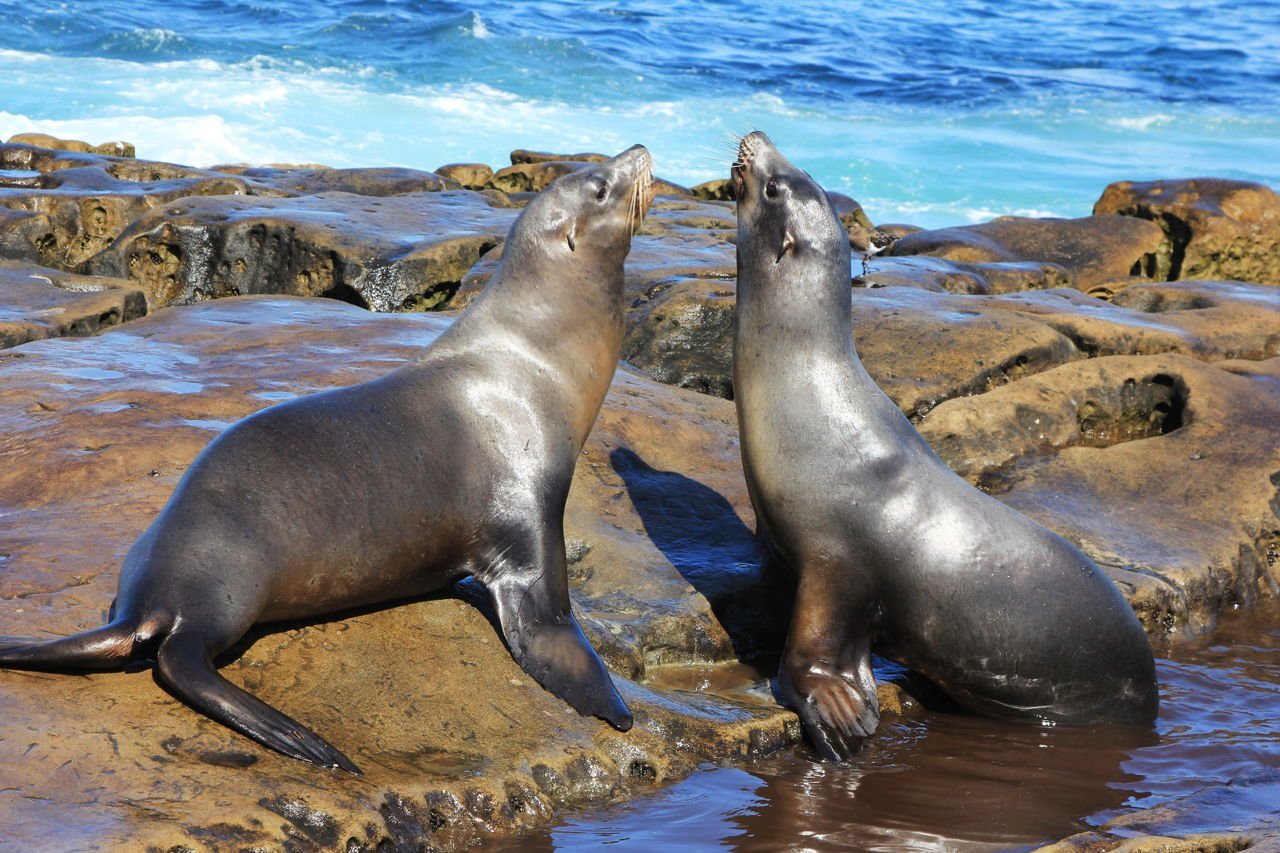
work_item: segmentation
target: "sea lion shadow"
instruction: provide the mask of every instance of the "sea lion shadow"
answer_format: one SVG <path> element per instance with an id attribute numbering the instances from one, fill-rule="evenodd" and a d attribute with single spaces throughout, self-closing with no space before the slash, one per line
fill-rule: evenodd
<path id="1" fill-rule="evenodd" d="M 707 599 L 715 617 L 728 634 L 737 659 L 764 673 L 776 673 L 786 638 L 795 591 L 795 581 L 769 558 L 755 533 L 743 523 L 730 502 L 714 490 L 679 472 L 656 470 L 631 449 L 623 447 L 610 452 L 611 465 L 622 481 L 651 541 L 690 585 Z"/>

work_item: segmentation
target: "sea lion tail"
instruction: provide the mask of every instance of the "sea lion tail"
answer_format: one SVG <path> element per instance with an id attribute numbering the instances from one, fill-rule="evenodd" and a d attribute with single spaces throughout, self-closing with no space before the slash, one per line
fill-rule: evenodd
<path id="1" fill-rule="evenodd" d="M 139 641 L 146 641 L 151 636 L 133 621 L 118 617 L 110 623 L 100 628 L 53 640 L 39 640 L 31 638 L 0 638 L 0 668 L 10 668 L 43 671 L 109 671 L 121 669 L 133 659 Z"/>
<path id="2" fill-rule="evenodd" d="M 344 754 L 299 723 L 221 676 L 214 667 L 207 638 L 198 633 L 179 628 L 165 638 L 158 648 L 156 669 L 159 680 L 180 699 L 211 718 L 284 755 L 326 767 L 342 769 L 359 776 L 361 770 Z"/>

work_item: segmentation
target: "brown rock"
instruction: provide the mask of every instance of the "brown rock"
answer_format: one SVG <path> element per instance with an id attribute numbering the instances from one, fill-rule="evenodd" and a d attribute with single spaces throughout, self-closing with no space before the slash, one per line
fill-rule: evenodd
<path id="1" fill-rule="evenodd" d="M 1221 278 L 1280 285 L 1280 197 L 1270 188 L 1253 182 L 1210 178 L 1142 182 L 1117 182 L 1108 186 L 1094 208 L 1094 214 L 1117 214 L 1151 220 L 1163 229 L 1171 246 L 1169 279 Z"/>
<path id="2" fill-rule="evenodd" d="M 52 337 L 93 335 L 104 329 L 145 315 L 147 308 L 145 295 L 127 281 L 71 275 L 60 271 L 19 262 L 0 261 L 0 348 L 12 347 L 34 340 Z"/>
<path id="3" fill-rule="evenodd" d="M 717 179 L 693 186 L 690 191 L 695 197 L 705 200 L 734 201 L 734 193 L 732 181 L 728 179 Z"/>
<path id="4" fill-rule="evenodd" d="M 1042 262 L 1012 262 L 970 263 L 948 260 L 927 255 L 900 257 L 877 257 L 868 261 L 866 267 L 868 272 L 853 277 L 854 286 L 870 288 L 892 286 L 916 287 L 931 291 L 964 294 L 997 294 L 1074 286 L 1074 276 L 1057 264 Z M 851 231 L 851 243 L 856 236 Z"/>
<path id="5" fill-rule="evenodd" d="M 92 145 L 80 140 L 64 139 L 41 133 L 23 133 L 10 136 L 7 143 L 22 144 L 56 150 L 62 150 L 103 155 L 107 156 L 132 158 L 136 156 L 135 146 L 131 143 L 118 141 Z"/>
<path id="6" fill-rule="evenodd" d="M 470 602 L 476 587 L 464 583 L 458 594 L 309 624 L 271 628 L 223 672 L 330 737 L 358 761 L 367 774 L 357 780 L 280 757 L 181 706 L 144 674 L 111 673 L 84 678 L 0 671 L 0 755 L 10 796 L 0 799 L 6 842 L 26 849 L 287 847 L 365 849 L 421 846 L 450 850 L 546 823 L 559 808 L 618 797 L 678 779 L 704 761 L 757 756 L 798 741 L 796 720 L 759 687 L 728 698 L 627 682 L 674 666 L 776 656 L 783 633 L 776 589 L 760 573 L 729 403 L 620 372 L 576 472 L 566 516 L 573 595 L 585 629 L 614 669 L 637 724 L 627 735 L 574 713 L 521 672 L 488 621 Z M 66 633 L 101 624 L 124 553 L 162 505 L 191 459 L 225 424 L 284 397 L 380 375 L 415 354 L 449 322 L 438 315 L 373 315 L 330 300 L 234 298 L 169 310 L 96 338 L 36 342 L 0 355 L 0 489 L 6 511 L 0 515 L 0 635 Z"/>
<path id="7" fill-rule="evenodd" d="M 436 169 L 436 173 L 444 178 L 455 182 L 465 189 L 481 190 L 489 185 L 494 173 L 491 167 L 485 164 L 447 164 Z"/>
<path id="8" fill-rule="evenodd" d="M 1280 593 L 1280 522 L 1274 504 L 1280 474 L 1280 447 L 1275 440 L 1275 424 L 1280 422 L 1280 359 L 1207 363 L 1179 355 L 1105 357 L 1064 365 L 977 397 L 948 400 L 921 421 L 920 431 L 952 467 L 1024 513 L 1065 535 L 1103 566 L 1126 593 L 1149 633 L 1211 627 L 1223 609 Z"/>
<path id="9" fill-rule="evenodd" d="M 255 182 L 279 189 L 281 195 L 311 195 L 326 192 L 344 192 L 367 196 L 382 197 L 403 195 L 411 193 L 440 191 L 459 188 L 454 182 L 436 173 L 404 168 L 367 168 L 337 169 L 249 167 L 239 170 L 238 174 Z"/>
<path id="10" fill-rule="evenodd" d="M 910 233 L 898 239 L 889 251 L 894 256 L 927 255 L 968 263 L 1024 261 L 1048 262 L 1062 267 L 1074 276 L 1077 287 L 1083 290 L 1108 279 L 1139 274 L 1158 280 L 1168 279 L 1171 249 L 1161 230 L 1134 218 L 1101 215 L 1079 219 L 1042 219 L 1003 217 L 984 224 Z"/>
<path id="11" fill-rule="evenodd" d="M 497 205 L 490 195 L 461 190 L 375 198 L 344 193 L 325 193 L 297 198 L 188 198 L 157 209 L 135 221 L 108 250 L 91 260 L 88 267 L 97 274 L 126 277 L 143 288 L 154 305 L 185 303 L 237 294 L 270 293 L 328 296 L 380 311 L 432 307 L 447 300 L 468 269 L 486 252 L 501 241 L 517 214 L 514 210 Z"/>
<path id="12" fill-rule="evenodd" d="M 185 196 L 245 194 L 254 190 L 246 180 L 228 175 L 168 164 L 33 147 L 28 145 L 0 144 L 0 174 L 24 173 L 21 182 L 0 178 L 0 207 L 45 217 L 43 221 L 11 247 L 9 257 L 35 260 L 46 266 L 73 271 L 98 252 L 108 247 L 130 222 L 157 205 Z M 11 235 L 5 242 L 16 242 Z"/>
<path id="13" fill-rule="evenodd" d="M 510 153 L 511 165 L 536 164 L 551 162 L 567 162 L 598 163 L 606 161 L 611 158 L 607 155 L 595 153 L 560 154 L 522 149 L 516 149 Z"/>
<path id="14" fill-rule="evenodd" d="M 732 348 L 736 293 L 734 281 L 711 278 L 673 277 L 651 286 L 628 314 L 628 328 L 623 345 L 623 357 L 658 381 L 728 399 L 732 398 Z"/>
<path id="15" fill-rule="evenodd" d="M 513 165 L 495 172 L 487 185 L 501 191 L 511 193 L 540 191 L 557 178 L 586 167 L 586 161 L 540 161 L 532 163 L 525 163 Z"/>
<path id="16" fill-rule="evenodd" d="M 1035 853 L 1073 853 L 1080 851 L 1115 853 L 1234 853 L 1245 850 L 1267 853 L 1280 852 L 1280 812 L 1275 805 L 1280 799 L 1280 776 L 1272 767 L 1238 778 L 1223 786 L 1212 786 L 1156 807 L 1129 812 L 1111 820 L 1092 832 L 1082 833 L 1038 849 Z M 1230 820 L 1229 831 L 1206 832 L 1208 826 L 1220 827 L 1225 817 Z"/>

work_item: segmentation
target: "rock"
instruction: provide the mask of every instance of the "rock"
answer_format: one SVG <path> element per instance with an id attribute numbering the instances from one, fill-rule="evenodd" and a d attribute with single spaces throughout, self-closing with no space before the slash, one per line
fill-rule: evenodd
<path id="1" fill-rule="evenodd" d="M 540 191 L 556 179 L 564 175 L 587 167 L 588 163 L 580 161 L 539 161 L 513 165 L 495 172 L 488 183 L 489 187 L 508 193 Z"/>
<path id="2" fill-rule="evenodd" d="M 403 195 L 411 193 L 440 191 L 459 188 L 456 183 L 436 173 L 404 168 L 368 168 L 336 169 L 249 167 L 236 171 L 243 177 L 280 190 L 280 195 L 310 195 L 327 192 L 344 192 L 367 196 L 382 197 Z"/>
<path id="3" fill-rule="evenodd" d="M 1280 775 L 1272 767 L 1233 780 L 1224 786 L 1211 786 L 1157 807 L 1133 811 L 1114 818 L 1096 829 L 1038 849 L 1036 853 L 1211 853 L 1233 853 L 1244 850 L 1260 853 L 1276 853 L 1280 846 Z M 1233 825 L 1223 827 L 1224 818 L 1230 819 Z"/>
<path id="4" fill-rule="evenodd" d="M 510 153 L 511 165 L 536 164 L 551 162 L 567 162 L 596 163 L 605 162 L 611 158 L 607 155 L 595 153 L 560 154 L 522 149 L 516 149 Z"/>
<path id="5" fill-rule="evenodd" d="M 827 195 L 833 206 L 838 217 L 848 230 L 861 229 L 868 231 L 872 230 L 874 226 L 858 201 L 848 196 L 837 192 L 827 191 Z"/>
<path id="6" fill-rule="evenodd" d="M 736 240 L 737 230 L 736 214 L 732 203 L 708 201 L 684 197 L 667 195 L 656 197 L 652 203 L 638 234 L 655 236 L 672 235 L 713 237 L 723 243 L 731 243 Z"/>
<path id="7" fill-rule="evenodd" d="M 1108 186 L 1094 208 L 1094 214 L 1117 214 L 1151 220 L 1162 228 L 1171 246 L 1168 279 L 1230 279 L 1280 285 L 1280 197 L 1270 188 L 1253 182 L 1210 178 L 1140 182 L 1117 182 Z"/>
<path id="8" fill-rule="evenodd" d="M 628 316 L 628 328 L 623 345 L 623 358 L 660 382 L 732 400 L 732 348 L 736 293 L 734 281 L 683 276 L 665 280 L 651 287 L 634 305 Z"/>
<path id="9" fill-rule="evenodd" d="M 689 197 L 690 198 L 694 197 L 692 191 L 687 187 L 659 177 L 654 177 L 652 185 L 652 190 L 655 196 Z"/>
<path id="10" fill-rule="evenodd" d="M 436 169 L 435 172 L 447 180 L 453 181 L 466 189 L 480 190 L 485 188 L 489 185 L 494 173 L 491 167 L 485 164 L 447 164 Z"/>
<path id="11" fill-rule="evenodd" d="M 1097 215 L 1079 219 L 1043 219 L 1004 217 L 983 224 L 910 233 L 899 238 L 888 252 L 893 256 L 927 255 L 960 262 L 977 263 L 1031 261 L 1057 264 L 1074 276 L 1077 287 L 1083 290 L 1108 279 L 1137 274 L 1162 281 L 1169 277 L 1171 246 L 1160 229 L 1139 219 L 1109 215 Z"/>
<path id="12" fill-rule="evenodd" d="M 708 181 L 690 188 L 690 192 L 697 198 L 705 200 L 734 201 L 733 182 L 728 179 L 718 179 L 716 180 Z"/>
<path id="13" fill-rule="evenodd" d="M 951 467 L 1005 502 L 1066 536 L 1102 565 L 1124 591 L 1150 634 L 1211 628 L 1222 610 L 1280 593 L 1280 520 L 1274 504 L 1280 480 L 1280 447 L 1275 440 L 1275 424 L 1280 422 L 1280 360 L 1203 362 L 1183 355 L 1099 357 L 1064 365 L 972 398 L 952 399 L 937 406 L 918 424 L 922 434 Z"/>
<path id="14" fill-rule="evenodd" d="M 39 224 L 27 223 L 33 230 L 18 239 L 9 235 L 2 244 L 10 257 L 37 261 L 45 266 L 76 272 L 91 256 L 107 248 L 130 222 L 155 206 L 186 196 L 247 194 L 255 189 L 243 178 L 170 164 L 109 157 L 14 144 L 0 145 L 0 207 L 45 217 Z M 17 172 L 29 176 L 18 184 L 1 176 Z"/>
<path id="15" fill-rule="evenodd" d="M 276 293 L 333 297 L 377 311 L 429 308 L 446 301 L 466 273 L 486 251 L 501 242 L 517 214 L 491 195 L 462 190 L 375 198 L 344 193 L 327 193 L 296 198 L 188 198 L 154 210 L 131 224 L 108 250 L 90 260 L 88 268 L 96 274 L 125 277 L 142 287 L 154 305 L 179 304 L 237 294 Z"/>
<path id="16" fill-rule="evenodd" d="M 112 673 L 79 678 L 0 670 L 0 754 L 9 796 L 0 799 L 6 842 L 26 849 L 283 847 L 287 845 L 364 850 L 421 846 L 450 850 L 546 823 L 561 808 L 623 796 L 677 779 L 708 760 L 744 759 L 798 742 L 797 722 L 760 686 L 731 698 L 639 684 L 682 665 L 775 659 L 785 632 L 785 588 L 761 573 L 736 446 L 732 404 L 620 372 L 578 466 L 566 514 L 566 532 L 576 554 L 570 581 L 581 622 L 614 671 L 637 722 L 627 735 L 573 712 L 520 671 L 484 614 L 472 605 L 474 584 L 446 596 L 264 632 L 224 673 L 339 743 L 366 771 L 356 780 L 276 755 L 181 706 L 144 674 Z M 68 633 L 101 624 L 124 553 L 162 505 L 194 455 L 224 426 L 262 406 L 298 394 L 378 376 L 414 355 L 449 323 L 439 315 L 373 315 L 335 301 L 245 297 L 171 309 L 94 338 L 36 342 L 0 354 L 0 543 L 0 635 Z"/>
<path id="17" fill-rule="evenodd" d="M 136 156 L 135 146 L 131 143 L 118 141 L 92 145 L 81 140 L 61 139 L 44 133 L 22 133 L 9 137 L 8 143 L 29 145 L 48 149 L 61 150 L 110 156 L 132 158 Z"/>
<path id="18" fill-rule="evenodd" d="M 20 262 L 0 261 L 0 348 L 9 348 L 34 340 L 52 337 L 93 335 L 104 329 L 145 315 L 147 310 L 145 295 L 126 281 L 72 275 L 60 271 Z"/>
<path id="19" fill-rule="evenodd" d="M 999 294 L 1074 286 L 1075 277 L 1060 265 L 1044 262 L 1014 262 L 968 263 L 924 255 L 900 257 L 875 257 L 866 263 L 867 272 L 853 277 L 853 286 L 870 288 L 892 286 L 916 287 L 931 291 L 964 294 Z M 864 232 L 860 235 L 851 231 L 851 243 L 860 236 L 873 240 L 876 232 Z M 855 253 L 855 264 L 860 262 Z"/>

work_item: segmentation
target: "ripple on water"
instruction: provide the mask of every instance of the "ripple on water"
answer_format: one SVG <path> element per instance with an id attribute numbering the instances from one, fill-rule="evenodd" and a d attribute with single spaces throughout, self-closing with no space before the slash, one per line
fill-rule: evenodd
<path id="1" fill-rule="evenodd" d="M 611 850 L 741 850 L 818 849 L 957 851 L 964 853 L 1025 849 L 1100 825 L 1114 816 L 1157 805 L 1265 768 L 1280 768 L 1280 602 L 1267 602 L 1229 616 L 1213 636 L 1169 648 L 1158 662 L 1163 706 L 1155 730 L 1115 726 L 1049 728 L 1002 723 L 966 715 L 928 712 L 887 722 L 859 756 L 843 766 L 813 761 L 802 749 L 737 768 L 706 767 L 685 781 L 624 803 L 579 813 L 550 830 L 510 842 L 512 850 L 578 850 L 606 846 Z M 1247 825 L 1272 807 L 1246 794 L 1201 803 L 1181 820 L 1179 832 L 1194 833 Z M 736 687 L 698 673 L 690 682 L 732 694 Z M 669 686 L 687 686 L 668 673 Z M 878 669 L 882 678 L 894 671 L 891 665 Z"/>

